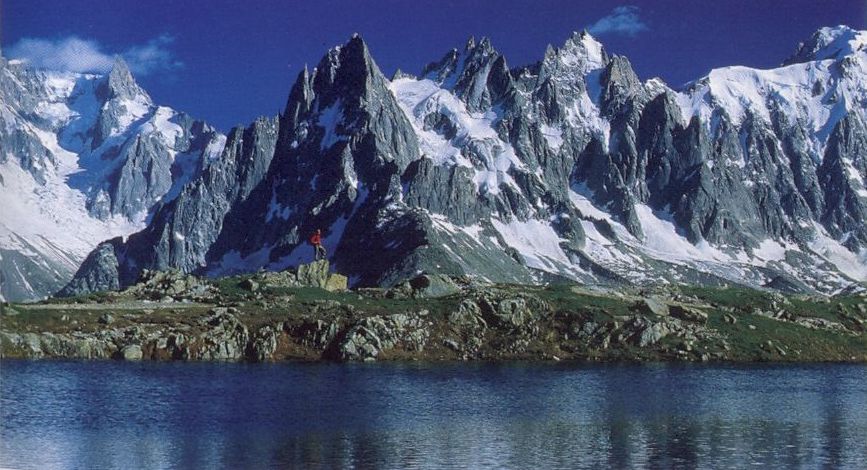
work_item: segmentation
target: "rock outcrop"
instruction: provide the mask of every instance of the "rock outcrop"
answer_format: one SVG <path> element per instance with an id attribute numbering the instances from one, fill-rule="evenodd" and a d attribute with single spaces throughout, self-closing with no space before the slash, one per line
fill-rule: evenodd
<path id="1" fill-rule="evenodd" d="M 331 360 L 338 361 L 428 360 L 627 360 L 631 361 L 790 360 L 819 360 L 866 361 L 865 334 L 867 327 L 867 306 L 862 295 L 835 299 L 789 298 L 768 293 L 721 290 L 691 296 L 667 291 L 602 292 L 561 287 L 462 286 L 460 292 L 441 297 L 389 297 L 389 289 L 361 289 L 354 292 L 330 293 L 315 289 L 274 288 L 267 278 L 258 280 L 256 289 L 241 289 L 222 280 L 207 302 L 176 302 L 172 297 L 150 300 L 171 291 L 182 295 L 206 282 L 174 273 L 151 272 L 142 283 L 117 295 L 59 305 L 56 300 L 35 305 L 16 305 L 17 314 L 4 306 L 0 326 L 0 357 L 138 360 L 233 361 Z M 743 305 L 739 293 L 751 298 L 751 305 Z"/>

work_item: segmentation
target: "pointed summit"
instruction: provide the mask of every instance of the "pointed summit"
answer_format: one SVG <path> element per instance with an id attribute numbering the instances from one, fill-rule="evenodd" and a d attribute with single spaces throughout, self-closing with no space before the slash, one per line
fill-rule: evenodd
<path id="1" fill-rule="evenodd" d="M 608 65 L 610 58 L 601 43 L 586 31 L 573 32 L 560 49 L 549 46 L 546 50 L 542 63 L 542 69 L 541 76 L 555 75 L 564 76 L 583 76 L 594 70 L 602 69 Z"/>
<path id="2" fill-rule="evenodd" d="M 360 34 L 354 33 L 346 44 L 343 49 L 348 56 L 352 56 L 365 61 L 366 62 L 372 61 L 368 47 L 366 43 Z"/>
<path id="3" fill-rule="evenodd" d="M 329 105 L 338 98 L 342 98 L 344 102 L 369 94 L 375 89 L 384 89 L 386 80 L 370 53 L 367 45 L 361 35 L 354 34 L 346 44 L 332 48 L 321 60 L 311 76 L 311 87 L 314 95 L 321 100 L 321 105 Z"/>
<path id="4" fill-rule="evenodd" d="M 429 79 L 439 84 L 442 84 L 448 76 L 455 72 L 459 65 L 458 61 L 459 61 L 460 54 L 455 47 L 448 52 L 438 61 L 427 64 L 423 69 L 420 77 Z"/>
<path id="5" fill-rule="evenodd" d="M 312 89 L 311 76 L 306 63 L 304 68 L 298 75 L 295 83 L 291 89 L 284 112 L 283 117 L 288 120 L 286 124 L 281 126 L 282 130 L 294 129 L 303 115 L 310 110 L 310 106 L 314 98 Z"/>
<path id="6" fill-rule="evenodd" d="M 605 66 L 609 60 L 609 58 L 602 44 L 586 30 L 579 32 L 574 32 L 561 49 L 561 53 L 574 54 L 579 59 L 586 63 L 588 67 L 595 68 L 600 68 Z"/>
<path id="7" fill-rule="evenodd" d="M 468 51 L 475 48 L 476 46 L 476 41 L 474 36 L 470 36 L 466 41 L 464 49 Z"/>
<path id="8" fill-rule="evenodd" d="M 97 91 L 97 95 L 101 100 L 105 101 L 116 98 L 127 99 L 132 99 L 140 95 L 147 97 L 146 92 L 140 88 L 133 77 L 128 65 L 122 57 L 117 55 L 111 70 L 105 80 L 99 87 Z"/>

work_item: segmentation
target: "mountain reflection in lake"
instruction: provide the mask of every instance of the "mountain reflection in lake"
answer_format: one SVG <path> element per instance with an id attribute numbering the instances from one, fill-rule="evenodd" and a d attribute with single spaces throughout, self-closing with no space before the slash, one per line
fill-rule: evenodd
<path id="1" fill-rule="evenodd" d="M 172 364 L 97 362 L 43 362 L 3 361 L 0 372 L 0 466 L 18 468 L 190 468 L 328 467 L 439 468 L 446 466 L 516 468 L 641 468 L 800 467 L 867 468 L 867 367 L 860 365 L 773 365 L 743 366 L 508 364 L 352 364 Z"/>

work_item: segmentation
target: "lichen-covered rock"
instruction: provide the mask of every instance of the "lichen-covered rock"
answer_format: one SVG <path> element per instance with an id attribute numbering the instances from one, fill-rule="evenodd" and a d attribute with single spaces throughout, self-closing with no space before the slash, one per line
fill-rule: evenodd
<path id="1" fill-rule="evenodd" d="M 259 288 L 259 284 L 255 281 L 251 279 L 246 279 L 240 283 L 240 287 L 251 292 L 256 292 Z"/>
<path id="2" fill-rule="evenodd" d="M 670 331 L 668 327 L 665 323 L 654 323 L 643 327 L 639 335 L 637 343 L 639 347 L 646 347 L 657 343 L 667 335 Z"/>
<path id="3" fill-rule="evenodd" d="M 481 327 L 482 329 L 488 326 L 482 315 L 481 309 L 475 301 L 468 299 L 461 300 L 461 302 L 457 310 L 449 313 L 448 318 L 449 322 L 459 327 L 468 327 L 472 329 Z"/>
<path id="4" fill-rule="evenodd" d="M 324 287 L 326 290 L 334 292 L 339 292 L 348 290 L 348 278 L 343 275 L 335 273 L 331 273 L 328 277 L 327 281 Z"/>
<path id="5" fill-rule="evenodd" d="M 277 348 L 278 343 L 277 336 L 277 332 L 272 326 L 264 326 L 258 330 L 251 343 L 249 356 L 255 361 L 262 362 L 269 360 Z"/>
<path id="6" fill-rule="evenodd" d="M 295 272 L 290 270 L 283 270 L 285 271 L 273 272 L 263 272 L 258 274 L 257 279 L 266 285 L 273 287 L 297 287 L 299 284 Z"/>
<path id="7" fill-rule="evenodd" d="M 137 344 L 133 344 L 123 347 L 120 351 L 120 358 L 126 361 L 140 361 L 143 357 L 143 352 L 141 346 Z"/>
<path id="8" fill-rule="evenodd" d="M 520 329 L 524 328 L 550 313 L 550 307 L 543 301 L 532 295 L 511 296 L 503 293 L 493 293 L 482 297 L 479 301 L 483 316 L 488 325 L 503 328 Z"/>
<path id="9" fill-rule="evenodd" d="M 216 290 L 211 283 L 194 275 L 182 273 L 176 270 L 158 271 L 145 269 L 141 272 L 137 283 L 125 289 L 122 293 L 133 295 L 138 298 L 154 300 L 169 299 L 190 299 L 200 301 L 207 301 L 215 294 Z"/>
<path id="10" fill-rule="evenodd" d="M 195 352 L 198 357 L 206 360 L 235 361 L 243 358 L 250 335 L 247 327 L 233 315 L 223 310 L 215 310 L 213 314 L 203 319 L 200 323 L 206 330 L 198 336 L 197 341 L 200 345 L 199 349 Z"/>
<path id="11" fill-rule="evenodd" d="M 325 288 L 328 283 L 330 266 L 328 260 L 319 260 L 306 264 L 302 264 L 298 266 L 296 274 L 298 284 L 302 286 Z"/>
<path id="12" fill-rule="evenodd" d="M 430 335 L 427 323 L 420 314 L 394 314 L 385 316 L 372 316 L 361 319 L 348 328 L 344 337 L 337 349 L 337 358 L 346 361 L 354 361 L 375 360 L 381 352 L 399 348 L 409 351 L 422 351 L 425 347 Z"/>
<path id="13" fill-rule="evenodd" d="M 650 314 L 658 316 L 666 316 L 670 313 L 669 305 L 664 300 L 654 297 L 647 297 L 641 299 L 638 304 L 639 310 L 647 314 Z"/>
<path id="14" fill-rule="evenodd" d="M 670 310 L 673 317 L 683 320 L 702 324 L 706 323 L 708 319 L 708 315 L 700 310 L 691 307 L 680 305 L 673 305 Z"/>

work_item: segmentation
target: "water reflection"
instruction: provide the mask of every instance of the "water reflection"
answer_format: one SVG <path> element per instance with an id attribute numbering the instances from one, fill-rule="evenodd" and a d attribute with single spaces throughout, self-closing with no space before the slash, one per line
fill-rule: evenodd
<path id="1" fill-rule="evenodd" d="M 0 466 L 22 468 L 173 468 L 344 467 L 414 468 L 456 466 L 464 467 L 635 468 L 806 467 L 867 468 L 867 367 L 846 365 L 738 367 L 653 365 L 645 366 L 589 366 L 533 364 L 486 365 L 308 365 L 140 364 L 12 361 L 0 363 Z"/>

